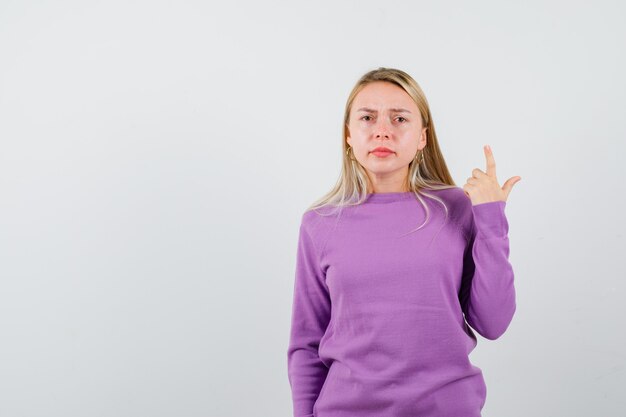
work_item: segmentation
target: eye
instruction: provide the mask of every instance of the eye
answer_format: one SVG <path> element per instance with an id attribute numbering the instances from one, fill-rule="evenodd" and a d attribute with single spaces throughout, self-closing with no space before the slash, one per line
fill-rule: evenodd
<path id="1" fill-rule="evenodd" d="M 398 119 L 403 119 L 404 121 L 408 120 L 403 117 L 398 117 Z"/>
<path id="2" fill-rule="evenodd" d="M 371 116 L 366 115 L 362 117 L 361 118 L 362 121 L 363 119 L 371 117 Z"/>

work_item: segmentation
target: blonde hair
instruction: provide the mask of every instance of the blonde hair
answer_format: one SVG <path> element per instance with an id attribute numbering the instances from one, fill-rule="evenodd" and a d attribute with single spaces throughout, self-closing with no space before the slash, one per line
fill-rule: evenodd
<path id="1" fill-rule="evenodd" d="M 392 83 L 402 88 L 415 102 L 421 114 L 422 126 L 427 127 L 427 144 L 421 151 L 423 155 L 423 162 L 421 156 L 413 159 L 409 165 L 409 169 L 405 184 L 407 189 L 415 194 L 417 200 L 423 205 L 427 215 L 423 224 L 415 230 L 419 229 L 425 225 L 430 214 L 427 206 L 422 198 L 424 196 L 437 201 L 443 205 L 447 218 L 448 208 L 442 200 L 424 190 L 435 190 L 453 188 L 457 187 L 450 174 L 439 146 L 434 125 L 427 100 L 422 90 L 416 81 L 404 71 L 392 68 L 379 67 L 366 73 L 357 81 L 348 98 L 345 108 L 343 129 L 342 152 L 342 168 L 340 176 L 336 184 L 331 190 L 308 207 L 306 211 L 314 210 L 322 215 L 317 209 L 324 207 L 334 207 L 340 210 L 346 206 L 359 205 L 367 199 L 367 194 L 373 193 L 366 171 L 358 161 L 351 159 L 347 152 L 348 148 L 347 139 L 350 113 L 353 102 L 358 93 L 367 85 L 372 82 L 381 81 Z"/>

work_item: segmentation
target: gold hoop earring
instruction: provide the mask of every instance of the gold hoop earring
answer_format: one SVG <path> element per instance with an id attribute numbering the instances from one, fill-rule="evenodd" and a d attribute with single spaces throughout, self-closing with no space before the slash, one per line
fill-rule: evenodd
<path id="1" fill-rule="evenodd" d="M 357 160 L 350 155 L 350 150 L 351 152 L 352 147 L 348 147 L 346 150 L 346 154 L 349 160 L 350 159 L 351 161 L 355 161 Z M 353 152 L 352 153 L 353 155 Z"/>
<path id="2" fill-rule="evenodd" d="M 418 159 L 418 155 L 419 156 L 421 157 L 419 163 L 418 161 L 418 165 L 424 163 L 424 150 L 420 150 L 422 151 L 418 151 L 418 152 L 414 158 L 414 161 Z"/>

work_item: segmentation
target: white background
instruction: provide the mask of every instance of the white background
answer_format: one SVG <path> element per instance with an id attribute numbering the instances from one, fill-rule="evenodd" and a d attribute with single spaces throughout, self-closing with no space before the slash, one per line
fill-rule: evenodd
<path id="1" fill-rule="evenodd" d="M 381 66 L 400 68 L 413 76 L 426 93 L 444 156 L 459 187 L 476 167 L 484 169 L 483 144 L 492 145 L 500 183 L 513 176 L 522 176 L 506 202 L 512 263 L 516 274 L 517 312 L 507 332 L 495 342 L 481 338 L 470 359 L 482 369 L 489 390 L 483 416 L 624 416 L 626 376 L 624 175 L 626 74 L 624 4 L 618 1 L 330 2 L 82 1 L 0 1 L 0 416 L 130 416 L 291 416 L 291 401 L 286 365 L 298 225 L 305 207 L 332 187 L 340 170 L 342 115 L 348 93 L 361 74 Z"/>

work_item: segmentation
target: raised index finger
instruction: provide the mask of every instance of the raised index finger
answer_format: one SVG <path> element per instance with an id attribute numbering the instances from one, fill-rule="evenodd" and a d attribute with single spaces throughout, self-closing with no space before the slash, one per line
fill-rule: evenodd
<path id="1" fill-rule="evenodd" d="M 486 174 L 490 176 L 495 177 L 496 175 L 496 166 L 494 157 L 491 149 L 489 145 L 485 145 L 484 147 L 484 151 L 486 159 Z"/>

